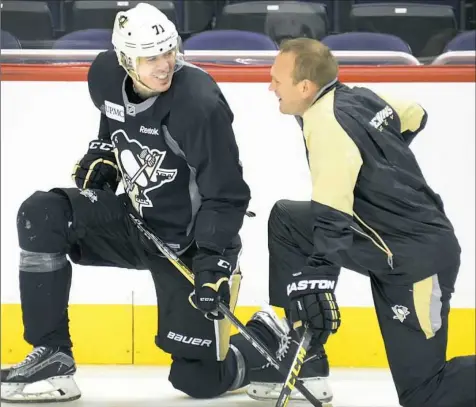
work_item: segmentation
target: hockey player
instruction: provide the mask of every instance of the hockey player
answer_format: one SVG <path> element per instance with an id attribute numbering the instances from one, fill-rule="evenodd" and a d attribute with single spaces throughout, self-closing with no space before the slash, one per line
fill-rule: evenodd
<path id="1" fill-rule="evenodd" d="M 251 371 L 267 375 L 264 358 L 240 335 L 230 336 L 230 324 L 216 312 L 218 299 L 236 305 L 238 290 L 234 284 L 241 247 L 239 233 L 250 197 L 249 188 L 243 179 L 237 146 L 232 128 L 233 114 L 218 86 L 207 73 L 183 61 L 177 50 L 179 38 L 175 26 L 159 10 L 148 4 L 140 4 L 130 10 L 117 13 L 112 40 L 115 50 L 100 53 L 89 68 L 88 82 L 91 99 L 101 113 L 98 135 L 75 168 L 73 178 L 78 188 L 57 188 L 47 192 L 38 191 L 24 201 L 18 212 L 18 234 L 21 251 L 19 277 L 25 339 L 34 349 L 21 363 L 1 372 L 3 402 L 69 401 L 79 398 L 81 393 L 73 378 L 76 369 L 69 330 L 68 302 L 72 273 L 71 261 L 79 265 L 106 266 L 150 270 L 160 305 L 160 327 L 155 343 L 173 356 L 169 379 L 174 387 L 194 398 L 209 398 L 249 384 Z M 295 346 L 289 341 L 289 327 L 270 310 L 255 313 L 247 325 L 280 359 L 289 358 Z M 191 292 L 190 283 L 144 239 L 128 217 L 128 212 L 134 212 L 191 267 L 195 275 L 195 291 Z M 54 389 L 45 393 L 25 392 L 27 385 L 47 380 Z M 309 387 L 317 396 L 322 384 L 318 377 Z M 125 193 L 114 194 L 121 179 Z M 256 397 L 273 398 L 273 394 L 257 392 Z M 307 377 L 316 376 L 309 367 Z M 197 339 L 184 341 L 184 337 Z"/>
<path id="2" fill-rule="evenodd" d="M 475 405 L 475 356 L 457 357 L 447 361 L 446 356 L 450 302 L 460 264 L 460 248 L 452 226 L 445 213 L 442 200 L 428 185 L 409 146 L 413 139 L 426 126 L 427 112 L 417 103 L 375 93 L 363 87 L 349 87 L 337 81 L 338 63 L 328 48 L 316 40 L 300 38 L 283 43 L 272 67 L 270 90 L 278 96 L 280 112 L 295 115 L 303 130 L 312 180 L 312 199 L 305 202 L 282 200 L 275 203 L 269 218 L 270 304 L 288 309 L 292 322 L 298 327 L 307 322 L 314 332 L 315 346 L 325 344 L 329 335 L 337 331 L 340 324 L 340 315 L 334 293 L 341 266 L 370 277 L 373 298 L 389 364 L 401 405 L 405 407 L 470 407 Z"/>

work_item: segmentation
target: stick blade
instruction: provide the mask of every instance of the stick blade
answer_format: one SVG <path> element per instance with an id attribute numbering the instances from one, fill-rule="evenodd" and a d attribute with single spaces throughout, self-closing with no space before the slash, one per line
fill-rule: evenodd
<path id="1" fill-rule="evenodd" d="M 311 341 L 312 337 L 312 332 L 306 327 L 298 347 L 294 358 L 292 363 L 288 374 L 284 383 L 277 401 L 275 407 L 285 407 L 288 403 L 290 399 L 291 394 L 295 387 L 296 381 L 298 379 L 300 371 L 306 357 L 307 352 L 310 346 Z M 320 402 L 317 407 L 323 407 Z"/>

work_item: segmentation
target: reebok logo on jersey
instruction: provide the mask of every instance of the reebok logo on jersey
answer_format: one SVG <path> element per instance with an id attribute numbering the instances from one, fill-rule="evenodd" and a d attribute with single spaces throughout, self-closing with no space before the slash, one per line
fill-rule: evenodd
<path id="1" fill-rule="evenodd" d="M 148 128 L 144 126 L 141 125 L 140 128 L 139 132 L 144 134 L 153 135 L 159 135 L 159 130 L 156 128 Z"/>
<path id="2" fill-rule="evenodd" d="M 192 337 L 185 336 L 183 335 L 177 334 L 171 331 L 169 331 L 168 335 L 167 333 L 167 338 L 172 340 L 186 344 L 203 347 L 209 347 L 212 345 L 212 341 L 204 339 Z"/>
<path id="3" fill-rule="evenodd" d="M 300 280 L 302 281 L 292 283 L 287 286 L 287 295 L 289 296 L 292 292 L 296 291 L 315 290 L 316 288 L 320 290 L 334 290 L 335 285 L 335 281 L 327 280 Z"/>
<path id="4" fill-rule="evenodd" d="M 125 118 L 124 107 L 106 100 L 105 103 L 105 113 L 108 118 L 118 121 L 123 122 L 125 122 Z"/>

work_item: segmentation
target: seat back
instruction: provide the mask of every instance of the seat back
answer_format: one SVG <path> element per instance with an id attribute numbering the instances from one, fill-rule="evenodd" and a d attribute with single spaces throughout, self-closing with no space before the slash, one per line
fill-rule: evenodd
<path id="1" fill-rule="evenodd" d="M 242 3 L 230 4 L 224 7 L 221 13 L 217 18 L 216 25 L 216 29 L 232 29 L 257 32 L 266 34 L 279 44 L 285 38 L 306 37 L 318 39 L 323 38 L 328 32 L 328 19 L 325 5 L 310 2 L 288 1 L 252 1 Z"/>
<path id="2" fill-rule="evenodd" d="M 470 31 L 463 32 L 459 34 L 448 43 L 445 48 L 444 52 L 453 51 L 476 51 L 476 30 L 472 30 Z"/>
<path id="3" fill-rule="evenodd" d="M 374 32 L 392 34 L 402 39 L 410 45 L 413 55 L 420 57 L 437 55 L 442 52 L 446 43 L 457 33 L 457 25 L 455 15 L 452 7 L 445 5 L 402 3 L 396 4 L 387 3 L 375 4 L 354 4 L 351 11 L 351 19 L 353 31 Z"/>
<path id="4" fill-rule="evenodd" d="M 7 31 L 1 30 L 0 29 L 1 43 L 1 49 L 22 49 L 21 44 L 19 40 L 13 35 Z"/>
<path id="5" fill-rule="evenodd" d="M 184 49 L 187 50 L 277 50 L 279 46 L 270 38 L 266 34 L 237 30 L 213 30 L 211 31 L 207 31 L 196 34 L 184 41 Z"/>
<path id="6" fill-rule="evenodd" d="M 112 29 L 87 29 L 72 32 L 65 35 L 56 40 L 53 45 L 52 49 L 69 49 L 88 50 L 95 49 L 99 50 L 114 49 L 111 41 L 112 37 Z"/>
<path id="7" fill-rule="evenodd" d="M 48 6 L 45 1 L 27 1 L 7 0 L 1 2 L 1 29 L 9 32 L 21 41 L 27 41 L 31 43 L 38 41 L 45 41 L 52 40 L 53 36 L 53 23 L 51 14 Z"/>
<path id="8" fill-rule="evenodd" d="M 120 11 L 132 8 L 144 1 L 131 0 L 127 1 L 105 0 L 75 0 L 71 8 L 71 15 L 68 19 L 68 24 L 67 31 L 70 32 L 93 28 L 108 29 L 112 29 L 116 15 Z M 174 3 L 171 1 L 148 1 L 146 2 L 156 7 L 161 11 L 175 24 L 177 24 L 177 20 Z"/>
<path id="9" fill-rule="evenodd" d="M 412 52 L 410 46 L 400 38 L 390 34 L 355 32 L 348 32 L 350 33 L 334 34 L 326 37 L 321 41 L 332 50 L 347 51 L 389 51 L 404 52 L 412 55 Z"/>

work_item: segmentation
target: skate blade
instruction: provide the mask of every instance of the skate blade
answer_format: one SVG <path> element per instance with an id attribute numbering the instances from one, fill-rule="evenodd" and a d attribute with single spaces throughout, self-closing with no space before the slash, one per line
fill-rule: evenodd
<path id="1" fill-rule="evenodd" d="M 248 396 L 256 400 L 263 401 L 276 401 L 280 394 L 283 384 L 281 383 L 274 383 L 252 382 L 248 387 L 247 392 Z M 331 402 L 333 397 L 332 391 L 326 379 L 324 378 L 317 377 L 315 378 L 306 378 L 302 379 L 307 389 L 324 405 Z M 308 405 L 309 401 L 296 389 L 294 389 L 291 394 L 289 401 L 293 401 L 295 403 L 303 403 Z M 332 407 L 330 404 L 328 406 Z"/>
<path id="2" fill-rule="evenodd" d="M 291 398 L 289 401 L 288 406 L 308 406 L 311 404 L 310 403 L 307 399 L 303 398 L 301 399 Z M 274 406 L 276 402 L 277 398 L 261 397 L 257 397 L 248 393 L 248 396 L 253 399 L 258 401 L 265 402 L 272 402 Z M 333 407 L 332 403 L 328 401 L 319 400 L 322 406 L 323 407 Z"/>
<path id="3" fill-rule="evenodd" d="M 48 403 L 74 401 L 81 397 L 81 393 L 72 376 L 59 376 L 33 383 L 1 383 L 1 401 L 7 403 Z"/>
<path id="4" fill-rule="evenodd" d="M 298 407 L 305 406 L 309 406 L 310 402 L 306 399 L 302 398 L 302 399 L 291 398 L 288 403 L 287 406 L 291 406 L 290 407 L 294 406 Z M 276 402 L 277 398 L 265 398 L 253 396 L 249 394 L 248 395 L 249 397 L 257 401 L 270 403 L 271 402 L 272 402 L 273 407 Z M 323 407 L 333 407 L 333 404 L 331 402 L 327 402 L 322 400 L 319 400 L 322 406 Z"/>

